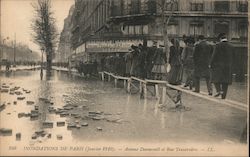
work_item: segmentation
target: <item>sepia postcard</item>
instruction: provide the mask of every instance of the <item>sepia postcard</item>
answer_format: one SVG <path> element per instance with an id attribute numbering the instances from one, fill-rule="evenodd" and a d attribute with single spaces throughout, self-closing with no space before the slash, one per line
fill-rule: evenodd
<path id="1" fill-rule="evenodd" d="M 249 156 L 249 30 L 249 5 L 248 0 L 0 0 L 0 156 L 243 156 Z"/>

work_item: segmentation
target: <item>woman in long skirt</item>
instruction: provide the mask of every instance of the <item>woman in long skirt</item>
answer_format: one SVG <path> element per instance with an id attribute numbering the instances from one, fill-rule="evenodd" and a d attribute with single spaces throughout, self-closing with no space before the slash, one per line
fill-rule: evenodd
<path id="1" fill-rule="evenodd" d="M 158 80 L 162 80 L 164 75 L 166 75 L 167 71 L 166 66 L 166 56 L 164 52 L 163 53 L 163 48 L 157 48 L 153 61 L 154 62 L 153 65 L 152 71 L 151 71 L 154 75 L 154 79 Z"/>
<path id="2" fill-rule="evenodd" d="M 181 58 L 181 52 L 180 48 L 179 41 L 175 39 L 173 39 L 171 40 L 172 46 L 170 48 L 170 52 L 169 61 L 171 68 L 171 69 L 168 76 L 168 82 L 171 84 L 175 85 L 179 85 L 181 84 L 182 76 Z"/>

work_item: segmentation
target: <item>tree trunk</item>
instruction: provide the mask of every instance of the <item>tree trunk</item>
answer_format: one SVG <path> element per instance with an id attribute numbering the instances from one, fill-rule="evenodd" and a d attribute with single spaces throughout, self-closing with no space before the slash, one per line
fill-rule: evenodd
<path id="1" fill-rule="evenodd" d="M 52 63 L 52 59 L 51 54 L 50 52 L 49 55 L 48 53 L 46 57 L 47 61 L 47 65 L 46 70 L 49 71 L 51 70 Z"/>
<path id="2" fill-rule="evenodd" d="M 166 58 L 167 58 L 166 63 L 167 64 L 168 64 L 169 58 L 170 49 L 169 48 L 169 40 L 167 28 L 169 22 L 173 14 L 173 5 L 174 1 L 171 2 L 171 14 L 169 15 L 167 21 L 166 18 L 165 11 L 167 6 L 167 2 L 166 0 L 163 6 L 162 15 L 162 20 L 163 26 L 162 31 L 164 43 Z"/>

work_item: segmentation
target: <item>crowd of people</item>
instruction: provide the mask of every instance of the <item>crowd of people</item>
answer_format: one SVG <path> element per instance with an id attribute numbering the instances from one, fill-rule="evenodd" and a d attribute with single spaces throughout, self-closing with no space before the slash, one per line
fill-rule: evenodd
<path id="1" fill-rule="evenodd" d="M 177 85 L 185 84 L 182 86 L 189 88 L 191 91 L 194 87 L 194 92 L 200 93 L 200 79 L 204 78 L 206 82 L 208 93 L 208 95 L 213 95 L 212 84 L 214 84 L 216 91 L 215 97 L 221 96 L 222 100 L 226 98 L 228 86 L 232 83 L 232 64 L 233 48 L 227 40 L 225 33 L 219 34 L 217 44 L 212 44 L 207 41 L 203 35 L 198 36 L 198 41 L 195 42 L 194 38 L 184 36 L 182 40 L 183 44 L 182 45 L 178 39 L 171 39 L 171 45 L 169 48 L 169 58 L 167 58 L 164 45 L 157 45 L 157 42 L 154 42 L 152 47 L 147 47 L 146 42 L 137 46 L 133 44 L 126 55 L 118 54 L 106 57 L 101 60 L 100 66 L 101 66 L 100 70 L 108 71 L 121 76 L 134 76 L 143 79 L 167 80 L 170 84 Z"/>
<path id="2" fill-rule="evenodd" d="M 101 64 L 103 69 L 105 70 L 121 76 L 133 76 L 144 79 L 146 78 L 150 78 L 161 79 L 161 78 L 166 72 L 165 64 L 166 62 L 166 55 L 164 55 L 163 47 L 161 44 L 159 48 L 157 46 L 157 42 L 154 42 L 154 45 L 151 47 L 147 47 L 145 43 L 143 44 L 139 44 L 138 46 L 132 45 L 130 49 L 129 48 L 129 52 L 124 55 L 120 54 L 117 54 L 113 56 L 109 56 L 101 60 Z"/>

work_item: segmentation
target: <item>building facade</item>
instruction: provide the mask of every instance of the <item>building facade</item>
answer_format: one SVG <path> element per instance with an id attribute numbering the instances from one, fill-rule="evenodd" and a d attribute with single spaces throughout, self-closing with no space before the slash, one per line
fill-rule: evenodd
<path id="1" fill-rule="evenodd" d="M 82 56 L 82 60 L 86 61 L 90 61 L 94 59 L 100 60 L 100 58 L 106 55 L 110 55 L 116 53 L 126 53 L 132 44 L 136 45 L 143 42 L 143 39 L 147 41 L 148 46 L 152 46 L 152 41 L 156 40 L 159 43 L 163 43 L 163 19 L 166 20 L 171 14 L 171 18 L 167 27 L 167 30 L 170 38 L 181 38 L 183 35 L 196 37 L 202 34 L 209 40 L 214 41 L 219 33 L 226 33 L 230 41 L 237 49 L 235 54 L 234 69 L 235 73 L 246 73 L 247 69 L 247 56 L 248 22 L 248 0 L 178 0 L 172 5 L 166 5 L 164 12 L 162 8 L 164 1 L 160 0 L 83 0 L 85 1 L 76 0 L 71 22 L 73 26 L 71 31 L 72 33 L 71 44 L 73 52 L 76 56 Z M 162 18 L 163 11 L 166 16 L 166 18 Z"/>
<path id="2" fill-rule="evenodd" d="M 72 35 L 71 31 L 72 27 L 71 20 L 74 9 L 74 5 L 70 8 L 68 16 L 64 19 L 64 26 L 62 32 L 61 31 L 58 47 L 57 52 L 55 57 L 55 61 L 58 62 L 68 62 L 68 59 L 71 54 L 71 39 Z"/>

